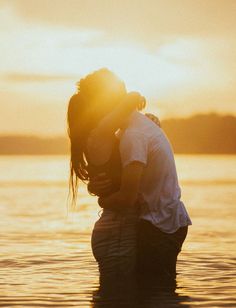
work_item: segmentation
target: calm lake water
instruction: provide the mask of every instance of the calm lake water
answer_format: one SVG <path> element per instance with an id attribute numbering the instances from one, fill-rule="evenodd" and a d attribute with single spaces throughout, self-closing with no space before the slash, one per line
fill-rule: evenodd
<path id="1" fill-rule="evenodd" d="M 68 189 L 67 181 L 68 175 L 68 158 L 64 156 L 0 156 L 0 209 L 1 213 L 0 234 L 0 307 L 98 307 L 92 298 L 98 287 L 98 275 L 97 266 L 90 249 L 90 234 L 94 223 L 98 218 L 99 209 L 96 203 L 96 198 L 87 195 L 85 187 L 80 187 L 78 207 L 76 213 L 68 213 L 66 204 Z M 178 287 L 174 296 L 160 296 L 150 303 L 141 304 L 136 307 L 236 307 L 236 246 L 235 242 L 236 228 L 236 156 L 187 156 L 181 155 L 175 157 L 182 190 L 182 196 L 193 222 L 178 261 Z"/>

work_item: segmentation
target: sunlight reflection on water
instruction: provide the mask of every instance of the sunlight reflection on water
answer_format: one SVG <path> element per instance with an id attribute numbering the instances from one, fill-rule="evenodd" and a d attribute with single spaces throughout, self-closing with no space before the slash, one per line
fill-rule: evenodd
<path id="1" fill-rule="evenodd" d="M 98 287 L 98 275 L 97 266 L 92 255 L 90 245 L 90 235 L 94 223 L 98 218 L 98 208 L 96 204 L 96 199 L 87 195 L 85 186 L 80 188 L 80 197 L 77 212 L 68 214 L 66 206 L 67 192 L 68 158 L 63 156 L 14 156 L 10 157 L 2 156 L 0 160 L 0 205 L 2 217 L 0 226 L 1 238 L 0 272 L 1 276 L 0 285 L 0 307 L 48 307 L 52 306 L 57 307 L 103 307 L 103 303 L 92 303 Z M 236 160 L 236 156 L 177 156 L 177 165 L 182 185 L 183 198 L 194 224 L 189 229 L 189 234 L 179 258 L 178 267 L 178 287 L 175 294 L 160 294 L 147 303 L 139 302 L 135 306 L 146 307 L 236 307 L 235 292 L 236 284 L 235 223 L 236 175 L 232 173 Z M 120 302 L 117 307 L 121 307 Z"/>

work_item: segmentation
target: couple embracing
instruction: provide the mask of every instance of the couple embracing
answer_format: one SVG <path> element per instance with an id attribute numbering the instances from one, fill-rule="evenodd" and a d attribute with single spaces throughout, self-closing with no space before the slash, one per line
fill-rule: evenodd
<path id="1" fill-rule="evenodd" d="M 176 284 L 176 260 L 187 234 L 191 221 L 184 205 L 181 200 L 181 193 L 178 181 L 172 148 L 159 123 L 155 116 L 142 114 L 141 110 L 145 107 L 145 99 L 137 92 L 127 93 L 124 83 L 110 71 L 106 69 L 100 69 L 81 79 L 78 85 L 78 92 L 72 96 L 69 102 L 67 115 L 69 136 L 71 145 L 71 173 L 70 182 L 74 200 L 76 199 L 78 182 L 83 180 L 88 186 L 89 192 L 98 196 L 98 202 L 103 212 L 95 224 L 92 235 L 92 248 L 94 256 L 98 263 L 100 275 L 101 294 L 108 292 L 114 296 L 122 289 L 121 293 L 130 292 L 134 284 L 138 284 L 142 290 L 155 288 L 175 290 Z"/>

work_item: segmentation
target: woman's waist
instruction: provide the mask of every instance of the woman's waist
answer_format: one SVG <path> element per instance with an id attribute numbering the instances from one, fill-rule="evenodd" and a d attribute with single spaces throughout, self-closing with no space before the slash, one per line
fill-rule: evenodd
<path id="1" fill-rule="evenodd" d="M 117 218 L 122 218 L 131 216 L 135 216 L 135 217 L 139 215 L 139 210 L 137 207 L 133 206 L 131 207 L 126 207 L 119 210 L 109 209 L 110 208 L 103 209 L 101 214 L 100 219 L 102 218 L 106 220 L 106 219 Z"/>
<path id="2" fill-rule="evenodd" d="M 95 224 L 94 228 L 111 228 L 118 224 L 123 223 L 136 223 L 136 222 L 138 218 L 138 213 L 137 209 L 133 207 L 134 208 L 128 208 L 122 211 L 116 211 L 108 209 L 103 209 L 102 213 L 100 217 Z"/>

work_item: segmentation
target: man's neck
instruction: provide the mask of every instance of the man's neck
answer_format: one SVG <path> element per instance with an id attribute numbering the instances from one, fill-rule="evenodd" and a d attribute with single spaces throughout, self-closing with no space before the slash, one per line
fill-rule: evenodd
<path id="1" fill-rule="evenodd" d="M 140 113 L 136 110 L 132 112 L 128 118 L 127 116 L 127 118 L 123 123 L 123 124 L 120 129 L 123 130 L 127 129 L 137 114 L 138 114 Z"/>
<path id="2" fill-rule="evenodd" d="M 128 127 L 130 126 L 131 122 L 133 122 L 134 118 L 141 113 L 140 112 L 136 111 L 136 110 L 132 112 L 129 117 L 125 120 L 120 128 L 120 129 L 117 130 L 115 134 L 118 139 L 120 139 L 123 134 Z"/>

